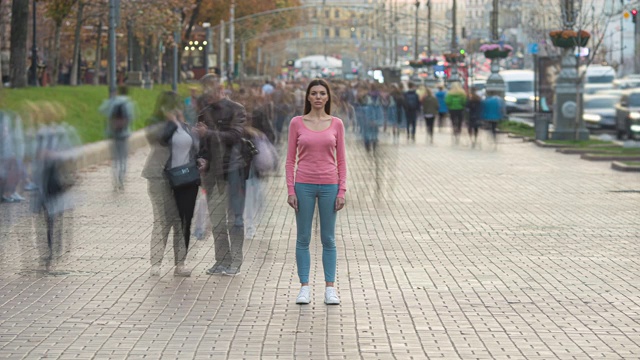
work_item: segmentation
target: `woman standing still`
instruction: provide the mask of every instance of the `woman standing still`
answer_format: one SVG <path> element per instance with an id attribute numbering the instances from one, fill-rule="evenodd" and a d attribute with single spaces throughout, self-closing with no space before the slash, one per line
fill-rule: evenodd
<path id="1" fill-rule="evenodd" d="M 154 113 L 149 121 L 149 126 L 147 130 L 147 137 L 151 150 L 142 172 L 142 176 L 148 180 L 148 193 L 152 204 L 154 219 L 151 241 L 151 276 L 160 276 L 160 268 L 170 230 L 173 228 L 173 239 L 175 270 L 173 275 L 187 277 L 192 273 L 185 266 L 185 262 L 189 245 L 191 222 L 193 217 L 199 182 L 172 188 L 166 174 L 166 170 L 192 163 L 196 163 L 200 172 L 207 166 L 202 154 L 198 154 L 199 144 L 197 135 L 184 120 L 182 110 L 182 100 L 176 92 L 166 91 L 159 96 Z"/>
<path id="2" fill-rule="evenodd" d="M 321 239 L 323 250 L 322 259 L 326 284 L 324 302 L 329 305 L 338 305 L 340 301 L 335 288 L 336 262 L 335 228 L 337 212 L 345 206 L 346 178 L 347 168 L 343 121 L 330 115 L 331 103 L 331 94 L 328 83 L 321 79 L 314 79 L 307 87 L 305 100 L 304 115 L 293 118 L 290 123 L 286 164 L 286 178 L 288 190 L 288 203 L 296 212 L 297 233 L 296 260 L 301 288 L 296 300 L 297 304 L 310 304 L 310 288 L 309 284 L 310 258 L 309 246 L 311 238 L 312 222 L 317 199 L 319 212 Z"/>

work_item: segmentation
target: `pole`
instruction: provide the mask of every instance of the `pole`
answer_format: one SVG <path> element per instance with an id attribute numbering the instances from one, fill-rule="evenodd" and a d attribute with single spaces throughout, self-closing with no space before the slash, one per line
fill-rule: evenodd
<path id="1" fill-rule="evenodd" d="M 432 25 L 431 21 L 432 17 L 431 10 L 431 0 L 427 0 L 428 18 L 428 30 L 427 49 L 428 57 L 431 58 L 432 52 L 431 45 L 432 29 Z"/>
<path id="2" fill-rule="evenodd" d="M 415 10 L 415 22 L 414 43 L 414 60 L 418 61 L 418 56 L 419 52 L 418 47 L 418 23 L 419 11 L 420 1 L 416 0 L 415 5 L 416 9 Z"/>
<path id="3" fill-rule="evenodd" d="M 225 24 L 224 20 L 221 20 L 220 25 L 220 37 L 219 42 L 220 40 L 219 53 L 219 61 L 218 61 L 220 73 L 220 78 L 224 77 L 225 73 L 226 66 L 225 65 L 225 54 L 226 50 L 225 37 Z"/>
<path id="4" fill-rule="evenodd" d="M 231 75 L 229 80 L 231 81 L 234 77 L 235 73 L 235 56 L 234 52 L 235 42 L 235 30 L 234 26 L 235 20 L 235 0 L 232 0 L 230 12 L 230 33 L 229 56 L 229 65 L 230 67 L 229 72 Z"/>
<path id="5" fill-rule="evenodd" d="M 36 35 L 37 16 L 36 7 L 36 0 L 33 0 L 32 13 L 32 25 L 33 29 L 32 40 L 33 41 L 32 48 L 31 74 L 32 80 L 32 85 L 38 87 L 37 70 L 37 51 L 36 40 L 37 42 Z"/>
<path id="6" fill-rule="evenodd" d="M 637 19 L 635 24 L 634 25 L 634 39 L 635 43 L 634 60 L 634 72 L 636 73 L 640 73 L 640 27 L 638 24 L 639 21 L 640 23 L 640 19 Z"/>
<path id="7" fill-rule="evenodd" d="M 178 76 L 179 72 L 179 68 L 178 64 L 179 60 L 178 53 L 178 49 L 181 45 L 179 29 L 180 27 L 178 23 L 176 26 L 176 30 L 174 30 L 173 63 L 173 67 L 172 90 L 177 93 L 177 85 L 179 80 Z M 176 14 L 177 16 L 179 10 L 176 8 Z M 176 16 L 177 20 L 180 17 Z"/>
<path id="8" fill-rule="evenodd" d="M 109 74 L 108 78 L 109 86 L 109 95 L 112 99 L 116 94 L 116 85 L 117 81 L 116 74 L 116 29 L 119 19 L 118 20 L 119 0 L 109 0 L 109 13 L 108 54 L 108 70 Z"/>
<path id="9" fill-rule="evenodd" d="M 452 11 L 452 30 L 451 49 L 451 53 L 457 56 L 458 52 L 457 45 L 456 33 L 457 21 L 457 0 L 453 0 Z M 451 71 L 449 81 L 451 82 L 455 82 L 459 81 L 457 67 L 457 61 L 454 61 L 451 65 Z"/>
<path id="10" fill-rule="evenodd" d="M 209 73 L 209 69 L 211 65 L 210 63 L 209 65 L 209 58 L 210 48 L 212 47 L 211 40 L 211 32 L 210 23 L 207 22 L 203 23 L 203 27 L 205 27 L 205 33 L 204 54 L 204 61 L 205 75 Z"/>
<path id="11" fill-rule="evenodd" d="M 624 16 L 621 15 L 620 20 L 620 65 L 624 65 L 624 33 L 623 29 L 624 23 Z M 621 14 L 623 14 L 624 10 L 624 0 L 620 0 L 621 8 Z"/>

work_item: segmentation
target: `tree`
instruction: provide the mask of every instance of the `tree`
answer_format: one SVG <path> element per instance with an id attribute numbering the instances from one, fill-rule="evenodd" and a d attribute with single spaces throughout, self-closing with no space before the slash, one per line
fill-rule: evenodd
<path id="1" fill-rule="evenodd" d="M 29 0 L 13 0 L 12 6 L 12 10 L 10 46 L 10 82 L 14 88 L 27 87 L 27 38 L 28 26 Z"/>
<path id="2" fill-rule="evenodd" d="M 74 35 L 74 45 L 73 50 L 72 65 L 70 77 L 70 85 L 74 86 L 78 85 L 78 78 L 80 54 L 80 40 L 81 32 L 83 21 L 83 11 L 85 4 L 85 2 L 81 0 L 78 0 L 77 5 L 76 17 L 76 21 Z"/>
<path id="3" fill-rule="evenodd" d="M 52 55 L 52 85 L 56 85 L 58 81 L 60 64 L 60 46 L 61 30 L 63 22 L 71 13 L 77 0 L 40 0 L 44 1 L 46 9 L 46 15 L 54 21 L 54 43 Z"/>

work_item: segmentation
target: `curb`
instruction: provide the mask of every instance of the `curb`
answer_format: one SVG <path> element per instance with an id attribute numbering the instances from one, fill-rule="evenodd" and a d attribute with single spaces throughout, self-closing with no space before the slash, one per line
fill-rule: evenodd
<path id="1" fill-rule="evenodd" d="M 613 155 L 609 156 L 599 156 L 596 154 L 582 154 L 580 158 L 585 160 L 596 161 L 640 161 L 640 156 L 617 156 Z"/>
<path id="2" fill-rule="evenodd" d="M 631 166 L 623 163 L 619 161 L 613 161 L 611 165 L 611 168 L 618 171 L 629 172 L 640 172 L 640 166 Z"/>
<path id="3" fill-rule="evenodd" d="M 111 152 L 111 140 L 104 140 L 97 142 L 84 145 L 79 149 L 81 154 L 77 160 L 76 165 L 78 170 L 86 169 L 92 166 L 104 163 L 110 161 L 112 157 Z M 134 131 L 129 138 L 129 154 L 130 154 L 148 145 L 145 135 L 145 129 Z"/>
<path id="4" fill-rule="evenodd" d="M 561 148 L 565 148 L 570 147 L 569 145 L 559 144 L 549 144 L 541 140 L 534 140 L 535 144 L 541 147 L 548 148 L 557 148 L 555 149 Z"/>

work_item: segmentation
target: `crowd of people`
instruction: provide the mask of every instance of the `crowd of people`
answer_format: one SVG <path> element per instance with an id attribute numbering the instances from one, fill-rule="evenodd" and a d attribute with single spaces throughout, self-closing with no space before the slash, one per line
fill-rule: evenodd
<path id="1" fill-rule="evenodd" d="M 208 220 L 216 254 L 206 274 L 238 275 L 242 269 L 244 240 L 252 236 L 259 219 L 264 199 L 262 187 L 265 176 L 281 171 L 279 158 L 286 155 L 285 170 L 289 205 L 295 210 L 297 227 L 296 258 L 301 287 L 295 303 L 308 305 L 311 296 L 309 281 L 311 229 L 316 205 L 319 213 L 325 283 L 325 304 L 340 304 L 336 288 L 336 260 L 335 231 L 336 215 L 346 204 L 346 135 L 360 139 L 367 151 L 374 152 L 379 144 L 379 134 L 389 132 L 395 143 L 404 132 L 409 143 L 415 141 L 417 125 L 424 118 L 428 142 L 432 144 L 435 124 L 442 130 L 450 119 L 454 143 L 458 144 L 465 121 L 473 146 L 476 142 L 481 121 L 487 121 L 495 136 L 495 125 L 504 115 L 504 105 L 500 97 L 491 94 L 485 99 L 455 83 L 447 89 L 441 84 L 436 91 L 423 86 L 358 82 L 314 80 L 307 84 L 297 83 L 271 82 L 226 86 L 214 74 L 203 76 L 198 86 L 191 86 L 189 96 L 183 98 L 175 92 L 165 90 L 157 99 L 152 116 L 146 120 L 145 129 L 150 151 L 141 174 L 147 181 L 147 190 L 154 217 L 149 256 L 152 276 L 159 276 L 169 236 L 173 232 L 174 276 L 191 276 L 187 262 L 194 217 Z M 46 241 L 40 256 L 48 269 L 53 258 L 60 256 L 62 214 L 73 207 L 67 191 L 73 184 L 75 149 L 80 142 L 72 127 L 64 124 L 64 108 L 51 102 L 27 105 L 25 128 L 18 113 L 0 112 L 0 159 L 2 163 L 0 182 L 3 202 L 18 202 L 26 200 L 18 191 L 20 183 L 25 191 L 32 191 L 31 210 L 42 218 Z M 114 191 L 124 191 L 127 168 L 128 142 L 136 112 L 124 86 L 98 109 L 107 120 L 106 133 L 112 144 Z M 204 238 L 201 223 L 198 238 Z"/>

